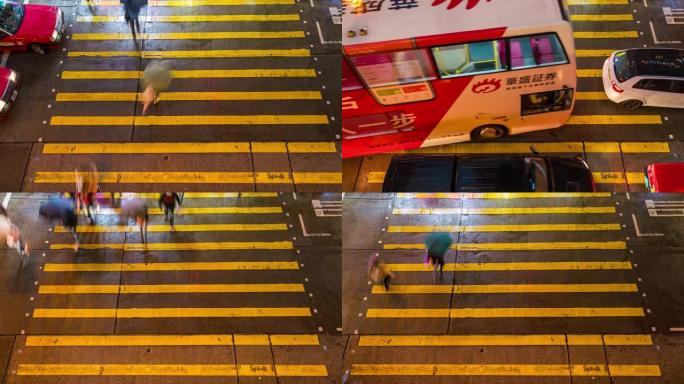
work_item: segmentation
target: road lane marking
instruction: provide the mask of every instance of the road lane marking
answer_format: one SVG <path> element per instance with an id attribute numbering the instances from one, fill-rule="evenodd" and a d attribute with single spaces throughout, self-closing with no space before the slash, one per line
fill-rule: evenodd
<path id="1" fill-rule="evenodd" d="M 581 58 L 585 58 L 604 57 L 606 58 L 616 51 L 613 49 L 577 49 L 576 52 L 576 57 Z"/>
<path id="2" fill-rule="evenodd" d="M 256 57 L 310 57 L 310 53 L 309 49 L 256 49 L 252 50 L 206 50 L 184 51 L 86 51 L 68 51 L 68 57 L 139 57 L 144 59 L 175 58 L 233 58 Z"/>
<path id="3" fill-rule="evenodd" d="M 182 153 L 275 153 L 336 153 L 337 149 L 334 142 L 269 142 L 265 143 L 257 142 L 223 142 L 201 143 L 194 142 L 176 143 L 160 143 L 66 143 L 44 144 L 42 153 L 47 154 L 155 154 Z"/>
<path id="4" fill-rule="evenodd" d="M 420 347 L 483 346 L 555 346 L 578 345 L 603 345 L 603 340 L 606 340 L 606 345 L 652 345 L 651 335 L 602 335 L 585 335 L 567 335 L 567 344 L 565 334 L 540 335 L 441 335 L 437 336 L 421 335 L 412 335 L 408 336 L 398 335 L 361 336 L 358 343 L 359 347 Z"/>
<path id="5" fill-rule="evenodd" d="M 351 376 L 383 376 L 387 377 L 396 376 L 528 376 L 532 377 L 547 376 L 557 376 L 568 377 L 580 376 L 584 377 L 651 376 L 656 377 L 662 375 L 658 365 L 608 365 L 598 364 L 594 365 L 588 364 L 558 365 L 538 364 L 351 364 Z"/>
<path id="6" fill-rule="evenodd" d="M 237 69 L 235 70 L 179 70 L 171 71 L 173 78 L 256 78 L 299 77 L 316 77 L 315 69 Z M 106 79 L 138 79 L 143 78 L 143 71 L 62 71 L 61 76 L 62 80 L 83 80 Z"/>
<path id="7" fill-rule="evenodd" d="M 638 38 L 639 36 L 638 31 L 582 31 L 584 32 L 575 31 L 572 36 L 576 39 L 615 39 Z"/>
<path id="8" fill-rule="evenodd" d="M 287 224 L 281 224 L 177 224 L 173 227 L 176 232 L 212 232 L 235 231 L 287 231 Z M 139 232 L 140 228 L 137 226 L 113 225 L 109 226 L 93 225 L 77 226 L 77 233 L 132 233 Z M 147 232 L 171 232 L 171 225 L 147 225 Z M 70 230 L 62 226 L 55 226 L 54 233 L 69 233 Z"/>
<path id="9" fill-rule="evenodd" d="M 461 263 L 455 264 L 451 263 L 444 265 L 444 271 L 449 272 L 476 272 L 499 271 L 561 271 L 584 270 L 629 270 L 633 268 L 630 262 L 524 262 L 498 263 Z M 399 272 L 428 272 L 432 273 L 433 269 L 423 264 L 387 264 L 389 270 Z"/>
<path id="10" fill-rule="evenodd" d="M 247 377 L 261 376 L 270 377 L 328 377 L 326 365 L 269 365 L 246 364 L 234 365 L 180 364 L 176 365 L 168 364 L 19 364 L 16 374 L 20 376 L 174 376 L 179 377 L 186 376 L 209 377 Z"/>
<path id="11" fill-rule="evenodd" d="M 578 69 L 577 72 L 577 76 L 581 78 L 601 78 L 602 76 L 602 70 L 596 69 Z"/>
<path id="12" fill-rule="evenodd" d="M 439 232 L 540 232 L 563 231 L 617 231 L 621 230 L 620 224 L 513 224 L 511 225 L 470 225 L 450 226 L 437 225 L 415 226 L 390 226 L 386 229 L 388 233 L 416 233 Z"/>
<path id="13" fill-rule="evenodd" d="M 629 5 L 629 0 L 568 0 L 568 5 Z"/>
<path id="14" fill-rule="evenodd" d="M 291 174 L 287 172 L 164 172 L 102 172 L 98 174 L 100 184 L 213 184 L 289 184 L 293 183 L 298 184 L 341 184 L 342 178 L 341 172 L 295 172 Z M 73 172 L 49 172 L 37 171 L 33 183 L 44 184 L 73 184 L 74 177 Z"/>
<path id="15" fill-rule="evenodd" d="M 476 215 L 505 215 L 536 214 L 601 214 L 616 213 L 615 207 L 611 206 L 579 207 L 502 207 L 480 208 L 393 208 L 392 215 L 457 215 L 461 214 Z"/>
<path id="16" fill-rule="evenodd" d="M 299 21 L 301 17 L 297 14 L 252 14 L 232 15 L 230 14 L 216 15 L 205 14 L 207 15 L 162 15 L 140 16 L 139 22 L 159 22 L 163 23 L 182 22 L 225 22 L 248 21 Z M 125 22 L 124 16 L 101 15 L 93 16 L 77 16 L 77 22 L 87 22 L 94 23 L 115 22 L 121 23 Z"/>
<path id="17" fill-rule="evenodd" d="M 576 99 L 579 100 L 608 100 L 607 96 L 606 96 L 605 92 L 576 92 Z"/>
<path id="18" fill-rule="evenodd" d="M 660 115 L 580 115 L 573 115 L 566 124 L 569 125 L 628 125 L 655 125 L 662 124 L 662 119 Z"/>
<path id="19" fill-rule="evenodd" d="M 149 7 L 188 7 L 211 6 L 238 6 L 243 5 L 247 6 L 266 5 L 295 5 L 295 0 L 151 0 L 147 3 Z M 117 0 L 90 0 L 90 3 L 96 6 L 115 6 L 119 7 L 122 4 Z"/>
<path id="20" fill-rule="evenodd" d="M 587 153 L 612 153 L 622 145 L 635 149 L 634 153 L 640 153 L 663 152 L 665 147 L 669 153 L 669 144 L 666 142 L 572 142 L 542 143 L 526 142 L 524 143 L 465 143 L 451 144 L 443 146 L 429 147 L 406 151 L 397 151 L 391 153 L 398 154 L 402 154 L 406 153 L 415 154 L 499 154 L 503 153 L 524 154 L 530 154 L 532 146 L 537 152 L 544 153 L 574 153 L 578 154 Z M 636 148 L 640 148 L 639 152 Z"/>
<path id="21" fill-rule="evenodd" d="M 179 32 L 157 33 L 144 33 L 139 38 L 143 40 L 205 40 L 209 39 L 213 40 L 228 39 L 288 39 L 305 38 L 304 31 L 232 31 L 230 32 Z M 132 36 L 128 33 L 72 33 L 72 40 L 89 41 L 101 41 L 130 40 Z"/>
<path id="22" fill-rule="evenodd" d="M 282 207 L 276 206 L 238 207 L 223 206 L 221 207 L 185 207 L 182 211 L 184 215 L 205 214 L 272 214 L 283 213 Z M 120 208 L 101 208 L 95 213 L 98 215 L 118 215 L 122 212 Z M 155 207 L 148 208 L 148 215 L 163 215 L 164 213 L 162 209 Z M 158 199 L 158 195 L 153 198 Z"/>
<path id="23" fill-rule="evenodd" d="M 600 184 L 621 184 L 644 185 L 644 172 L 626 172 L 626 177 L 624 172 L 592 172 L 593 178 L 595 183 Z"/>
<path id="24" fill-rule="evenodd" d="M 294 249 L 292 241 L 276 241 L 274 242 L 204 242 L 182 243 L 113 243 L 109 244 L 103 243 L 90 243 L 80 244 L 80 249 L 89 250 L 114 249 L 128 251 L 175 250 L 234 250 L 257 249 L 269 249 L 273 250 Z M 73 244 L 64 244 L 56 243 L 49 246 L 51 250 L 73 249 Z"/>
<path id="25" fill-rule="evenodd" d="M 38 294 L 54 294 L 58 295 L 81 294 L 168 294 L 191 293 L 248 293 L 305 292 L 303 284 L 172 284 L 138 285 L 101 285 L 40 285 Z"/>
<path id="26" fill-rule="evenodd" d="M 246 270 L 296 270 L 300 268 L 296 261 L 272 261 L 270 262 L 188 262 L 166 263 L 73 263 L 45 263 L 44 272 L 140 272 L 163 271 L 223 271 Z"/>
<path id="27" fill-rule="evenodd" d="M 636 284 L 509 284 L 481 285 L 392 285 L 389 291 L 384 288 L 384 286 L 374 285 L 372 289 L 372 294 L 487 294 L 526 293 L 597 293 L 620 292 L 638 292 Z"/>
<path id="28" fill-rule="evenodd" d="M 233 198 L 238 198 L 242 197 L 249 198 L 275 198 L 280 195 L 276 192 L 185 192 L 183 194 L 184 198 L 193 199 L 199 198 L 203 199 L 206 198 L 210 199 Z M 133 193 L 135 192 L 123 193 L 116 192 L 112 194 L 116 198 L 130 198 L 153 199 L 159 199 L 161 193 Z M 102 193 L 106 195 L 108 193 Z M 282 212 L 281 208 L 280 212 Z"/>
<path id="29" fill-rule="evenodd" d="M 310 309 L 306 307 L 243 307 L 229 308 L 207 307 L 184 307 L 180 308 L 66 308 L 37 308 L 33 310 L 33 318 L 40 318 L 153 318 L 222 318 L 245 317 L 308 317 L 312 316 Z"/>
<path id="30" fill-rule="evenodd" d="M 626 249 L 626 243 L 623 241 L 608 241 L 604 242 L 538 242 L 516 243 L 456 243 L 449 248 L 460 251 L 516 251 L 555 250 L 619 250 Z M 421 243 L 404 243 L 390 244 L 384 243 L 382 249 L 391 250 L 421 250 L 426 248 L 425 244 Z"/>
<path id="31" fill-rule="evenodd" d="M 392 309 L 367 309 L 366 318 L 553 318 L 594 317 L 641 317 L 645 316 L 643 308 L 639 307 L 585 307 L 551 308 L 546 307 L 542 308 L 442 308 L 414 308 Z"/>
<path id="32" fill-rule="evenodd" d="M 511 199 L 534 198 L 594 198 L 611 197 L 613 193 L 607 192 L 595 192 L 575 193 L 553 192 L 549 193 L 539 192 L 530 192 L 528 193 L 397 193 L 394 198 L 401 199 L 489 199 L 504 200 Z"/>
<path id="33" fill-rule="evenodd" d="M 104 336 L 92 335 L 66 336 L 27 336 L 25 346 L 30 347 L 80 347 L 109 346 L 217 346 L 248 345 L 265 346 L 272 345 L 285 346 L 320 345 L 318 336 L 314 334 L 270 335 L 265 334 L 243 335 L 222 334 L 208 335 L 108 335 Z"/>
<path id="34" fill-rule="evenodd" d="M 322 100 L 321 92 L 317 91 L 260 91 L 258 92 L 162 92 L 159 97 L 161 101 L 234 101 L 247 100 L 251 101 L 262 100 Z M 56 102 L 125 102 L 142 100 L 142 93 L 57 93 L 56 98 Z"/>
<path id="35" fill-rule="evenodd" d="M 57 126 L 67 125 L 78 126 L 90 125 L 103 126 L 129 125 L 142 126 L 179 125 L 281 125 L 321 125 L 328 124 L 328 119 L 326 115 L 211 115 L 181 115 L 149 116 L 51 116 L 50 125 Z"/>
<path id="36" fill-rule="evenodd" d="M 571 21 L 594 21 L 598 22 L 613 21 L 633 21 L 634 19 L 633 14 L 574 14 L 570 15 Z"/>

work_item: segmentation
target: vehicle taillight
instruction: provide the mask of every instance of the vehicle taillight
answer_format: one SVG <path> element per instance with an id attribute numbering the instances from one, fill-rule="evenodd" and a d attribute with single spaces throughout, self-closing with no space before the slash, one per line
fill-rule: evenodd
<path id="1" fill-rule="evenodd" d="M 623 93 L 624 91 L 623 89 L 618 86 L 616 82 L 611 79 L 611 82 L 613 90 L 619 93 Z"/>

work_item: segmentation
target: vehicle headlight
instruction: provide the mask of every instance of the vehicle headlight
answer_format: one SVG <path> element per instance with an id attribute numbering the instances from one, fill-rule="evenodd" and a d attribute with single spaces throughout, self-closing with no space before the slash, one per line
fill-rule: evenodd
<path id="1" fill-rule="evenodd" d="M 53 42 L 57 41 L 57 40 L 59 33 L 57 30 L 54 30 L 50 38 L 50 41 Z"/>
<path id="2" fill-rule="evenodd" d="M 13 82 L 16 82 L 17 76 L 16 72 L 12 72 L 9 76 L 9 80 Z"/>
<path id="3" fill-rule="evenodd" d="M 4 112 L 6 108 L 9 105 L 5 102 L 0 100 L 0 110 Z"/>

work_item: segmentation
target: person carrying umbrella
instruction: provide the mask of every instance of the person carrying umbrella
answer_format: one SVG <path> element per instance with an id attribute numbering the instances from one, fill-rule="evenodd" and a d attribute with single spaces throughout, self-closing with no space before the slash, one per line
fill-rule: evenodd
<path id="1" fill-rule="evenodd" d="M 28 249 L 28 245 L 23 241 L 18 227 L 11 222 L 4 207 L 0 207 L 0 241 L 4 241 L 11 248 L 15 249 L 22 257 L 22 267 L 25 266 L 29 256 Z"/>
<path id="2" fill-rule="evenodd" d="M 370 257 L 368 265 L 368 275 L 372 282 L 376 284 L 383 284 L 386 290 L 389 290 L 390 286 L 391 280 L 395 278 L 395 274 L 388 270 L 377 253 Z"/>
<path id="3" fill-rule="evenodd" d="M 133 198 L 135 199 L 128 199 L 122 202 L 121 209 L 121 215 L 125 220 L 134 219 L 140 228 L 142 243 L 146 243 L 147 240 L 146 235 L 148 220 L 149 219 L 148 212 L 148 208 L 145 202 L 141 199 Z"/>
<path id="4" fill-rule="evenodd" d="M 171 65 L 166 61 L 152 61 L 147 66 L 143 73 L 143 79 L 144 91 L 142 97 L 143 106 L 142 115 L 146 115 L 148 109 L 151 104 L 157 104 L 159 101 L 160 93 L 168 88 L 172 80 Z"/>
<path id="5" fill-rule="evenodd" d="M 74 235 L 74 248 L 77 253 L 79 250 L 79 239 L 77 231 L 78 217 L 76 213 L 74 204 L 72 200 L 60 197 L 60 198 L 49 200 L 41 205 L 39 209 L 39 216 L 43 217 L 50 221 L 58 221 Z"/>
<path id="6" fill-rule="evenodd" d="M 139 21 L 139 17 L 140 11 L 142 7 L 147 5 L 147 0 L 121 0 L 121 2 L 124 6 L 124 17 L 126 21 L 130 25 L 133 38 L 137 46 L 136 29 L 137 28 L 137 33 L 141 33 Z"/>
<path id="7" fill-rule="evenodd" d="M 431 234 L 425 239 L 426 253 L 426 263 L 434 265 L 435 275 L 439 269 L 440 280 L 443 274 L 443 268 L 445 263 L 444 258 L 445 253 L 448 251 L 453 241 L 451 235 L 447 233 L 436 232 Z"/>

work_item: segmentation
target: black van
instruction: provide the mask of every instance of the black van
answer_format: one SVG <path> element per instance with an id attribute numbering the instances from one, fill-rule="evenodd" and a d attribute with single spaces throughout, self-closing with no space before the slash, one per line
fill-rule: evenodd
<path id="1" fill-rule="evenodd" d="M 527 155 L 480 155 L 464 156 L 448 155 L 406 155 L 393 157 L 384 180 L 383 192 L 591 192 L 595 191 L 594 181 L 589 167 L 580 156 L 570 157 L 531 154 Z"/>

